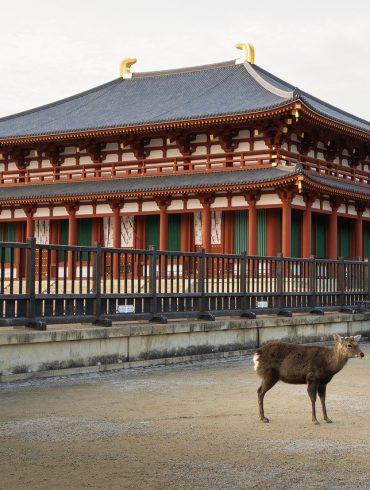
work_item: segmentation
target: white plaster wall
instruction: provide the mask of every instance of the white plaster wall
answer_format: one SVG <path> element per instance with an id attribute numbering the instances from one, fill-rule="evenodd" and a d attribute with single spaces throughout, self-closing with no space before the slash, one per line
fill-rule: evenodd
<path id="1" fill-rule="evenodd" d="M 316 200 L 312 205 L 312 209 L 318 209 L 316 210 L 320 209 L 320 201 Z"/>
<path id="2" fill-rule="evenodd" d="M 25 212 L 23 211 L 25 210 L 19 209 L 15 209 L 14 214 L 14 218 L 25 218 L 26 216 Z"/>
<path id="3" fill-rule="evenodd" d="M 195 148 L 197 149 L 193 152 L 193 155 L 203 155 L 207 153 L 207 147 L 202 145 L 203 146 L 199 146 Z"/>
<path id="4" fill-rule="evenodd" d="M 82 156 L 80 156 L 79 163 L 82 164 L 89 164 L 93 163 L 93 162 L 90 156 L 86 155 Z"/>
<path id="5" fill-rule="evenodd" d="M 46 207 L 40 207 L 42 208 L 37 208 L 36 212 L 34 213 L 34 217 L 49 217 L 50 215 L 50 209 Z"/>
<path id="6" fill-rule="evenodd" d="M 325 201 L 327 200 L 323 201 L 323 204 L 322 209 L 326 211 L 330 211 L 331 213 L 332 209 L 330 205 L 329 201 Z"/>
<path id="7" fill-rule="evenodd" d="M 154 138 L 156 139 L 151 139 L 149 145 L 147 146 L 151 147 L 155 146 L 159 147 L 157 146 L 162 146 L 163 144 L 163 140 L 160 138 Z"/>
<path id="8" fill-rule="evenodd" d="M 167 150 L 167 157 L 180 157 L 182 156 L 180 152 L 177 148 L 170 148 L 168 149 Z"/>
<path id="9" fill-rule="evenodd" d="M 205 134 L 198 134 L 195 139 L 194 142 L 199 143 L 203 142 L 207 142 L 207 135 Z"/>
<path id="10" fill-rule="evenodd" d="M 105 156 L 104 161 L 105 162 L 116 162 L 118 161 L 118 157 L 117 154 L 109 154 Z"/>
<path id="11" fill-rule="evenodd" d="M 143 213 L 145 211 L 159 211 L 159 207 L 158 206 L 155 202 L 151 201 L 143 201 L 142 206 Z"/>
<path id="12" fill-rule="evenodd" d="M 242 196 L 233 196 L 231 199 L 231 205 L 234 207 L 247 207 L 247 203 L 244 197 Z"/>
<path id="13" fill-rule="evenodd" d="M 72 157 L 67 157 L 62 164 L 62 166 L 68 166 L 75 165 L 76 163 L 76 159 Z"/>
<path id="14" fill-rule="evenodd" d="M 281 200 L 278 195 L 274 194 L 262 194 L 260 199 L 261 200 L 257 201 L 257 207 L 268 205 L 280 205 L 282 204 Z"/>
<path id="15" fill-rule="evenodd" d="M 53 210 L 53 216 L 59 216 L 68 217 L 68 214 L 65 208 L 66 207 L 54 207 Z"/>
<path id="16" fill-rule="evenodd" d="M 254 140 L 254 150 L 261 150 L 269 148 L 265 145 L 264 141 L 260 140 L 256 140 L 255 142 Z"/>
<path id="17" fill-rule="evenodd" d="M 107 204 L 98 204 L 96 207 L 96 213 L 99 214 L 112 214 L 112 211 L 109 205 Z"/>
<path id="18" fill-rule="evenodd" d="M 122 160 L 124 161 L 128 161 L 137 160 L 135 156 L 132 152 L 126 152 L 122 154 Z"/>
<path id="19" fill-rule="evenodd" d="M 293 204 L 297 206 L 301 206 L 305 207 L 305 203 L 303 197 L 301 195 L 297 195 L 293 198 L 292 203 Z"/>
<path id="20" fill-rule="evenodd" d="M 138 203 L 134 202 L 125 202 L 123 209 L 123 212 L 126 213 L 134 213 L 139 211 L 139 207 Z"/>
<path id="21" fill-rule="evenodd" d="M 175 201 L 174 199 L 168 207 L 168 210 L 180 210 L 184 209 L 184 204 L 182 199 L 176 199 Z"/>
<path id="22" fill-rule="evenodd" d="M 250 143 L 248 142 L 240 142 L 236 151 L 249 151 L 250 149 Z"/>
<path id="23" fill-rule="evenodd" d="M 239 139 L 250 138 L 250 131 L 245 129 L 246 130 L 243 130 L 239 131 L 239 133 L 235 139 Z"/>
<path id="24" fill-rule="evenodd" d="M 156 159 L 163 158 L 163 151 L 161 150 L 151 150 L 149 157 L 151 159 Z"/>
<path id="25" fill-rule="evenodd" d="M 91 205 L 81 205 L 77 211 L 76 214 L 76 216 L 83 215 L 89 215 L 93 214 L 93 206 Z"/>
<path id="26" fill-rule="evenodd" d="M 346 212 L 346 206 L 343 204 L 341 204 L 338 209 L 338 213 L 340 213 L 345 214 Z"/>
<path id="27" fill-rule="evenodd" d="M 211 206 L 211 208 L 227 207 L 228 205 L 228 198 L 226 197 L 216 197 L 214 202 Z"/>
<path id="28" fill-rule="evenodd" d="M 2 210 L 0 214 L 0 219 L 2 220 L 6 219 L 10 219 L 11 217 L 11 211 L 9 210 Z"/>
<path id="29" fill-rule="evenodd" d="M 29 169 L 33 169 L 38 168 L 38 161 L 36 160 L 31 160 L 29 163 L 28 167 L 27 168 Z"/>
<path id="30" fill-rule="evenodd" d="M 187 202 L 187 209 L 202 209 L 202 206 L 199 200 L 200 199 L 189 199 Z"/>
<path id="31" fill-rule="evenodd" d="M 212 144 L 211 147 L 211 153 L 223 153 L 223 150 L 221 146 L 217 144 Z"/>
<path id="32" fill-rule="evenodd" d="M 357 213 L 354 205 L 349 205 L 348 208 L 348 214 L 352 215 L 357 216 Z"/>

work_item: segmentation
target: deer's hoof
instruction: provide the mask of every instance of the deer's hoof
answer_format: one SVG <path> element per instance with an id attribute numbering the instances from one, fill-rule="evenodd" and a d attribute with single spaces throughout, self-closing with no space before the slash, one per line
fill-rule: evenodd
<path id="1" fill-rule="evenodd" d="M 313 421 L 314 425 L 320 425 L 319 421 L 316 419 L 314 420 Z"/>
<path id="2" fill-rule="evenodd" d="M 333 423 L 331 419 L 327 418 L 324 420 L 328 423 Z"/>
<path id="3" fill-rule="evenodd" d="M 260 419 L 263 423 L 269 423 L 269 419 L 265 417 L 264 417 Z"/>

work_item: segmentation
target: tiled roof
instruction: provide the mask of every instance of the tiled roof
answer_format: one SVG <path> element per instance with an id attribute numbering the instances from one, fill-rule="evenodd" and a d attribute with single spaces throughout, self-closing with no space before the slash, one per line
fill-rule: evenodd
<path id="1" fill-rule="evenodd" d="M 360 185 L 342 178 L 340 179 L 333 178 L 322 176 L 318 176 L 311 174 L 307 174 L 308 178 L 315 183 L 341 191 L 348 192 L 356 194 L 362 194 L 366 196 L 370 196 L 370 188 L 364 185 Z"/>
<path id="2" fill-rule="evenodd" d="M 255 169 L 247 169 L 187 174 L 176 174 L 147 177 L 133 177 L 129 178 L 71 182 L 42 185 L 25 185 L 1 187 L 0 201 L 43 199 L 62 198 L 70 198 L 76 196 L 128 194 L 147 192 L 162 192 L 167 190 L 172 193 L 179 189 L 195 189 L 210 188 L 220 186 L 225 187 L 229 186 L 255 184 L 253 183 L 274 181 L 292 176 L 298 172 L 295 168 L 290 171 L 274 168 L 257 168 Z"/>
<path id="3" fill-rule="evenodd" d="M 63 133 L 160 123 L 238 114 L 245 114 L 272 109 L 300 99 L 314 111 L 344 124 L 370 133 L 370 123 L 331 106 L 281 80 L 255 65 L 237 64 L 233 61 L 213 65 L 169 71 L 136 74 L 130 79 L 117 79 L 77 95 L 28 111 L 0 119 L 0 139 Z"/>
<path id="4" fill-rule="evenodd" d="M 255 71 L 262 76 L 265 80 L 273 85 L 277 88 L 284 90 L 294 90 L 295 97 L 303 102 L 315 112 L 326 117 L 358 129 L 370 132 L 370 122 L 352 115 L 325 102 L 320 100 L 304 91 L 297 88 L 267 72 L 254 64 Z"/>
<path id="5" fill-rule="evenodd" d="M 247 71 L 243 65 L 223 64 L 189 71 L 169 72 L 162 74 L 152 74 L 125 79 L 120 78 L 101 86 L 69 98 L 20 114 L 0 119 L 0 138 L 47 134 L 139 125 L 162 122 L 252 112 L 282 105 L 287 100 L 265 90 Z"/>

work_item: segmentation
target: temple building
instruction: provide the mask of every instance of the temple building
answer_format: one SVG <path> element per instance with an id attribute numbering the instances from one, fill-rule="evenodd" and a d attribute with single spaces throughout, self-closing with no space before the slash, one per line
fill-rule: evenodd
<path id="1" fill-rule="evenodd" d="M 24 241 L 33 235 L 39 243 L 87 245 L 100 241 L 104 246 L 143 249 L 152 244 L 162 250 L 193 251 L 200 247 L 209 252 L 275 256 L 280 253 L 285 257 L 360 258 L 370 257 L 370 123 L 321 101 L 255 65 L 253 45 L 240 43 L 241 59 L 216 64 L 157 72 L 133 73 L 134 58 L 122 61 L 120 77 L 96 88 L 44 106 L 0 119 L 0 241 Z"/>

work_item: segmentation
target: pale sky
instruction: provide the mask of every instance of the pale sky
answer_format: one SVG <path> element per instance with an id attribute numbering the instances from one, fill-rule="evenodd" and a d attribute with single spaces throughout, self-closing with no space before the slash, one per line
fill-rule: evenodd
<path id="1" fill-rule="evenodd" d="M 137 57 L 138 61 L 132 70 L 141 72 L 213 63 L 237 58 L 239 53 L 233 46 L 238 42 L 252 42 L 256 51 L 256 64 L 321 99 L 362 118 L 370 121 L 370 0 L 353 0 L 349 2 L 341 0 L 253 0 L 214 1 L 204 0 L 138 0 L 134 1 L 116 0 L 2 0 L 0 38 L 1 59 L 0 92 L 0 117 L 35 107 L 64 98 L 117 78 L 121 59 L 127 57 Z"/>

